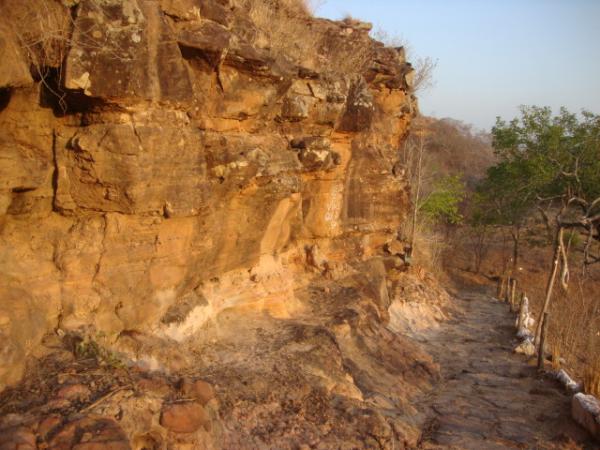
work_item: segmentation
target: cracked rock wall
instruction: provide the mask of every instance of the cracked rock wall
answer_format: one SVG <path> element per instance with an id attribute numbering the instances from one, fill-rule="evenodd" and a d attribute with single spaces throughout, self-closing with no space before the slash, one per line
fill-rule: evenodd
<path id="1" fill-rule="evenodd" d="M 225 309 L 254 308 L 278 317 L 291 317 L 302 308 L 292 292 L 316 275 L 332 279 L 343 275 L 351 262 L 387 257 L 383 247 L 395 239 L 409 205 L 407 180 L 393 174 L 398 150 L 417 107 L 409 85 L 413 72 L 400 49 L 390 49 L 369 39 L 366 24 L 294 17 L 315 40 L 312 60 L 299 60 L 263 44 L 260 25 L 253 22 L 245 6 L 229 0 L 130 0 L 32 1 L 1 0 L 0 9 L 0 278 L 0 388 L 20 380 L 28 357 L 36 356 L 45 335 L 59 331 L 101 336 L 104 344 L 118 348 L 119 338 L 134 332 L 180 342 L 197 333 L 204 323 Z M 340 48 L 362 58 L 353 71 L 339 69 Z"/>

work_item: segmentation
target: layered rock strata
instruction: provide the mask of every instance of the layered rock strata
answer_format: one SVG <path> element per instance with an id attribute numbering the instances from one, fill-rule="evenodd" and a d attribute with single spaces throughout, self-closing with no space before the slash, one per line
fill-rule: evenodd
<path id="1" fill-rule="evenodd" d="M 180 444 L 227 448 L 290 447 L 303 442 L 367 442 L 384 446 L 417 438 L 406 429 L 408 386 L 421 386 L 436 374 L 431 362 L 403 337 L 387 328 L 390 304 L 400 295 L 403 265 L 398 237 L 409 203 L 407 180 L 397 171 L 398 151 L 417 106 L 410 90 L 413 72 L 401 49 L 388 48 L 368 38 L 369 27 L 356 21 L 335 22 L 285 12 L 285 1 L 278 6 L 291 25 L 310 36 L 310 48 L 286 53 L 258 22 L 250 4 L 226 0 L 147 0 L 1 1 L 0 148 L 0 387 L 12 385 L 22 378 L 27 363 L 48 354 L 48 342 L 64 336 L 103 350 L 94 356 L 111 355 L 138 371 L 164 374 L 175 394 L 146 421 L 125 420 L 123 440 L 134 446 L 144 435 L 162 443 L 169 432 L 189 436 Z M 221 412 L 204 413 L 202 405 L 180 406 L 187 401 L 178 384 L 181 376 L 214 383 Z M 176 421 L 180 410 L 188 411 L 186 424 Z M 102 429 L 111 430 L 117 419 L 111 415 Z M 92 390 L 89 403 L 102 393 Z"/>

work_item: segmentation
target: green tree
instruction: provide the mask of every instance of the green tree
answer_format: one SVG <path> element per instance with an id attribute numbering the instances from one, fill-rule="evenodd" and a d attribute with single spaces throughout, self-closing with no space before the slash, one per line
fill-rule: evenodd
<path id="1" fill-rule="evenodd" d="M 478 185 L 475 192 L 472 211 L 469 220 L 472 226 L 491 226 L 508 227 L 513 241 L 512 271 L 516 270 L 518 263 L 521 231 L 535 203 L 535 197 L 529 192 L 524 192 L 516 186 L 526 186 L 530 178 L 529 167 L 518 162 L 512 162 L 504 160 L 488 169 L 486 178 Z"/>
<path id="2" fill-rule="evenodd" d="M 443 224 L 454 225 L 463 222 L 463 217 L 460 211 L 460 204 L 464 201 L 466 193 L 465 189 L 465 185 L 460 175 L 449 175 L 442 177 L 433 184 L 433 188 L 431 192 L 424 200 L 419 207 L 424 216 L 430 221 L 435 224 Z"/>
<path id="3" fill-rule="evenodd" d="M 559 267 L 561 267 L 561 282 L 566 288 L 569 273 L 567 255 L 564 242 L 564 229 L 578 229 L 586 233 L 585 263 L 599 262 L 600 258 L 590 255 L 592 241 L 600 241 L 600 116 L 585 111 L 579 116 L 562 108 L 557 116 L 553 116 L 551 108 L 532 107 L 521 107 L 521 116 L 507 123 L 499 118 L 493 130 L 493 147 L 500 161 L 488 174 L 486 181 L 493 186 L 485 191 L 489 198 L 503 196 L 496 201 L 505 205 L 500 217 L 494 219 L 509 224 L 533 208 L 540 211 L 548 225 L 554 229 L 554 254 L 546 290 L 546 295 L 536 332 L 536 342 L 539 342 L 543 315 L 548 309 Z M 494 218 L 493 212 L 488 216 Z"/>

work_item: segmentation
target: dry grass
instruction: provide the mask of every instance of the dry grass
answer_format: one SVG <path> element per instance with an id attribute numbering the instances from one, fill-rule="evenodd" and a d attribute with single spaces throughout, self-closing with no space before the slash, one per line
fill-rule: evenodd
<path id="1" fill-rule="evenodd" d="M 583 376 L 584 390 L 589 393 L 596 396 L 598 398 L 600 398 L 600 360 L 596 359 L 592 364 L 585 369 Z"/>
<path id="2" fill-rule="evenodd" d="M 34 79 L 44 85 L 45 89 L 55 97 L 64 114 L 67 108 L 65 99 L 66 95 L 63 89 L 63 70 L 68 51 L 75 47 L 90 52 L 101 52 L 109 55 L 115 60 L 130 62 L 135 59 L 114 41 L 97 39 L 93 35 L 97 28 L 87 27 L 84 31 L 77 23 L 68 4 L 74 5 L 79 2 L 59 2 L 52 0 L 26 0 L 21 2 L 12 2 L 10 8 L 6 8 L 4 20 L 9 24 L 29 62 Z M 100 16 L 105 14 L 100 0 L 91 0 L 85 4 Z"/>
<path id="3" fill-rule="evenodd" d="M 367 34 L 360 36 L 355 35 L 351 38 L 333 34 L 324 37 L 320 45 L 320 51 L 326 58 L 329 63 L 329 68 L 334 72 L 351 75 L 363 73 L 367 68 L 368 64 L 373 60 L 374 54 L 373 42 Z"/>
<path id="4" fill-rule="evenodd" d="M 315 34 L 310 32 L 311 4 L 306 0 L 238 0 L 238 5 L 248 12 L 249 17 L 256 26 L 259 33 L 255 43 L 258 47 L 271 50 L 274 54 L 283 55 L 297 61 L 309 61 L 315 56 L 318 43 Z"/>
<path id="5" fill-rule="evenodd" d="M 324 25 L 314 20 L 312 15 L 318 0 L 234 0 L 236 4 L 256 27 L 253 45 L 268 50 L 273 55 L 314 70 L 327 71 L 351 75 L 362 72 L 372 55 L 372 42 L 368 36 L 340 35 L 338 27 L 332 27 L 336 32 L 329 33 Z M 69 49 L 75 47 L 111 55 L 117 60 L 132 60 L 129 54 L 119 47 L 117 42 L 99 41 L 92 36 L 95 29 L 79 30 L 68 8 L 55 0 L 28 0 L 21 2 L 13 2 L 14 7 L 7 8 L 6 23 L 12 24 L 21 45 L 31 64 L 34 77 L 41 82 L 63 102 L 63 94 L 44 81 L 52 74 L 58 73 L 58 86 L 62 81 L 62 67 Z M 98 15 L 103 16 L 102 3 L 97 0 L 86 2 L 87 8 L 98 9 Z"/>
<path id="6" fill-rule="evenodd" d="M 443 279 L 445 276 L 443 268 L 443 256 L 447 245 L 443 233 L 437 231 L 429 224 L 419 221 L 416 228 L 414 238 L 414 248 L 412 256 L 412 266 L 424 268 L 427 272 L 439 280 Z M 410 221 L 405 221 L 402 226 L 400 232 L 403 237 L 407 240 L 411 232 L 411 225 Z"/>
<path id="7" fill-rule="evenodd" d="M 20 2 L 12 2 L 11 7 L 3 11 L 5 22 L 9 24 L 30 64 L 32 74 L 35 79 L 45 85 L 48 90 L 58 98 L 62 107 L 66 108 L 62 93 L 57 92 L 46 80 L 50 77 L 54 70 L 58 70 L 59 78 L 61 74 L 60 69 L 67 53 L 69 37 L 72 29 L 72 20 L 66 9 L 57 2 L 49 0 L 41 0 L 35 3 L 26 1 Z"/>
<path id="8" fill-rule="evenodd" d="M 22 46 L 32 63 L 37 67 L 57 67 L 61 64 L 66 53 L 68 41 L 72 28 L 72 20 L 66 9 L 57 2 L 49 0 L 40 0 L 36 2 L 13 2 L 12 7 L 7 9 L 6 14 L 7 23 L 10 23 Z"/>

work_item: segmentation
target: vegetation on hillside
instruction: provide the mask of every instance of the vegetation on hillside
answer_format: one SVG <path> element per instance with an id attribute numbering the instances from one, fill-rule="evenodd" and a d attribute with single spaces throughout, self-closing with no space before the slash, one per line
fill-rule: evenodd
<path id="1" fill-rule="evenodd" d="M 449 243 L 448 234 L 463 222 L 467 204 L 474 186 L 485 174 L 486 168 L 495 160 L 489 138 L 485 133 L 474 131 L 467 125 L 453 119 L 437 119 L 426 117 L 419 117 L 413 125 L 411 133 L 402 149 L 400 155 L 412 187 L 413 214 L 410 227 L 404 231 L 410 246 L 415 249 L 416 262 L 427 267 L 432 271 L 439 272 L 442 253 Z"/>
<path id="2" fill-rule="evenodd" d="M 478 273 L 485 267 L 490 276 L 505 279 L 509 276 L 518 279 L 522 289 L 527 290 L 538 315 L 536 337 L 538 343 L 545 311 L 550 313 L 551 349 L 557 362 L 560 354 L 586 378 L 588 391 L 597 392 L 600 368 L 600 306 L 595 293 L 599 287 L 598 270 L 600 259 L 600 116 L 587 112 L 578 115 L 563 109 L 553 116 L 551 108 L 522 107 L 520 116 L 509 122 L 499 119 L 492 131 L 492 145 L 495 157 L 481 178 L 470 184 L 468 198 L 462 209 L 466 223 L 452 239 L 453 250 L 447 265 L 454 265 L 465 255 L 470 261 L 466 265 Z"/>

